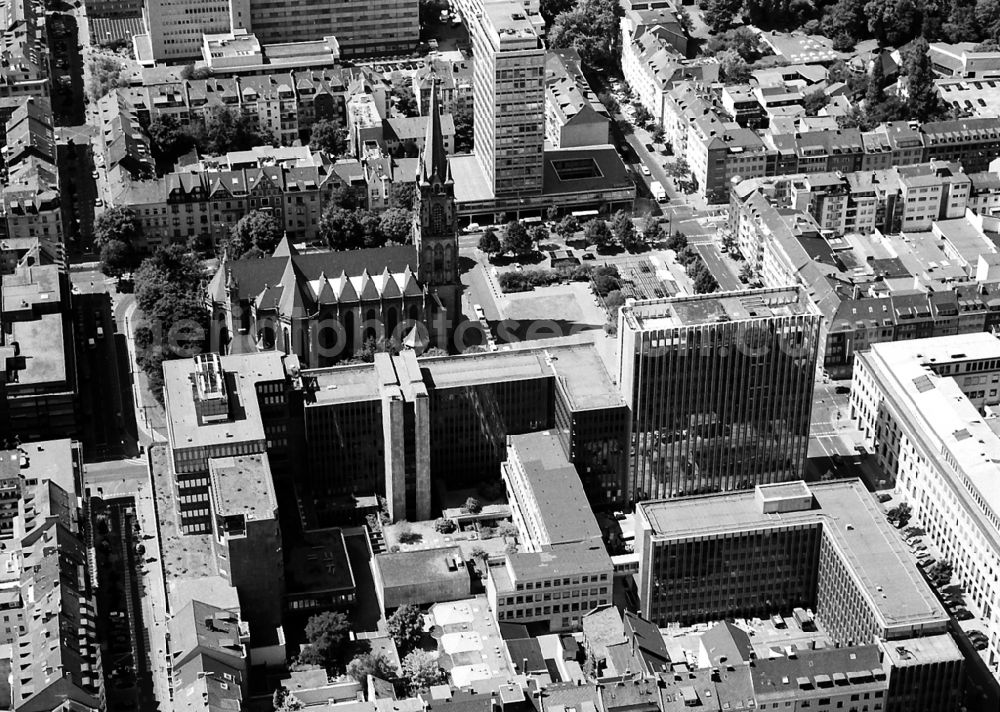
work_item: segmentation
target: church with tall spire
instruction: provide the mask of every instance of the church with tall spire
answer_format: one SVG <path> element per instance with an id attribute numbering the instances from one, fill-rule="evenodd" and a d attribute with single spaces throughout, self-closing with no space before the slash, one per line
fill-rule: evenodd
<path id="1" fill-rule="evenodd" d="M 441 305 L 441 313 L 448 318 L 448 331 L 452 330 L 460 317 L 460 291 L 458 230 L 455 204 L 454 185 L 442 134 L 437 85 L 434 81 L 431 87 L 426 134 L 423 151 L 418 163 L 412 233 L 412 242 L 416 248 L 419 266 L 418 278 Z"/>
<path id="2" fill-rule="evenodd" d="M 221 351 L 235 352 L 273 349 L 297 355 L 303 367 L 324 367 L 355 356 L 372 340 L 421 351 L 429 345 L 449 349 L 449 339 L 461 317 L 461 287 L 454 186 L 443 138 L 437 91 L 432 87 L 424 150 L 416 163 L 414 214 L 411 230 L 411 244 L 356 250 L 298 253 L 285 236 L 271 257 L 225 261 L 207 288 Z"/>

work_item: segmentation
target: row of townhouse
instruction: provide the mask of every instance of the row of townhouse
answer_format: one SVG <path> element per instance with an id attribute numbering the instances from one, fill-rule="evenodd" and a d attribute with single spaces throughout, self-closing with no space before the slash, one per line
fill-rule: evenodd
<path id="1" fill-rule="evenodd" d="M 214 111 L 230 109 L 255 118 L 261 128 L 269 131 L 277 142 L 287 145 L 307 136 L 312 124 L 319 120 L 332 120 L 343 126 L 346 122 L 346 101 L 352 94 L 376 90 L 385 91 L 384 82 L 365 68 L 335 68 L 328 69 L 276 72 L 268 74 L 181 80 L 153 83 L 119 91 L 130 102 L 132 112 L 140 122 L 147 123 L 157 117 L 174 116 L 183 126 L 204 118 Z"/>
<path id="2" fill-rule="evenodd" d="M 751 273 L 765 286 L 803 284 L 823 314 L 821 334 L 823 367 L 836 377 L 851 375 L 856 354 L 865 351 L 874 343 L 990 331 L 1000 326 L 1000 286 L 997 279 L 998 250 L 985 228 L 996 218 L 982 217 L 968 210 L 972 181 L 953 164 L 932 163 L 878 172 L 871 181 L 868 174 L 813 174 L 741 183 L 733 189 L 730 205 L 730 225 Z M 912 232 L 887 236 L 888 226 L 912 225 Z"/>
<path id="3" fill-rule="evenodd" d="M 395 159 L 379 152 L 365 156 L 362 161 L 350 160 L 332 161 L 323 153 L 309 153 L 308 148 L 278 148 L 260 147 L 249 152 L 235 152 L 211 162 L 204 161 L 192 170 L 175 171 L 153 180 L 125 181 L 119 185 L 113 203 L 130 207 L 141 222 L 144 242 L 137 247 L 144 252 L 171 243 L 185 243 L 193 238 L 206 237 L 216 246 L 243 215 L 254 210 L 265 210 L 277 216 L 289 238 L 299 242 L 316 240 L 323 211 L 334 191 L 344 187 L 354 187 L 365 193 L 367 206 L 376 213 L 388 208 L 395 183 L 413 183 L 417 172 L 418 159 Z M 291 159 L 283 154 L 291 152 L 295 154 Z"/>
<path id="4" fill-rule="evenodd" d="M 991 160 L 1000 156 L 1000 118 L 961 119 L 918 124 L 914 122 L 891 122 L 866 132 L 855 129 L 844 129 L 787 133 L 758 132 L 743 128 L 726 113 L 721 100 L 705 84 L 681 83 L 668 93 L 663 122 L 666 137 L 678 155 L 686 155 L 698 190 L 702 195 L 720 202 L 727 199 L 729 184 L 734 178 L 750 178 L 830 171 L 855 172 L 874 171 L 936 160 L 957 162 L 969 173 L 987 170 Z"/>
<path id="5" fill-rule="evenodd" d="M 56 147 L 50 100 L 31 97 L 25 97 L 6 123 L 6 144 L 4 150 L 5 184 L 2 190 L 3 219 L 0 224 L 4 237 L 16 241 L 29 241 L 33 238 L 40 240 L 46 252 L 63 255 L 63 239 L 64 207 L 61 202 L 56 157 Z"/>
<path id="6" fill-rule="evenodd" d="M 634 93 L 636 101 L 646 108 L 657 124 L 663 124 L 667 94 L 678 82 L 695 81 L 711 84 L 719 81 L 719 62 L 713 58 L 686 59 L 690 40 L 671 8 L 637 9 L 634 3 L 619 21 L 622 40 L 621 67 L 624 80 Z"/>
<path id="7" fill-rule="evenodd" d="M 824 234 L 830 235 L 913 232 L 929 231 L 935 221 L 963 218 L 966 211 L 984 203 L 989 196 L 979 196 L 971 177 L 955 162 L 931 161 L 930 162 L 892 168 L 853 172 L 832 171 L 789 175 L 743 181 L 734 189 L 735 194 L 745 196 L 755 190 L 762 189 L 783 207 L 790 207 L 810 214 Z"/>
<path id="8" fill-rule="evenodd" d="M 0 67 L 0 98 L 32 96 L 38 98 L 48 98 L 50 94 L 49 72 L 50 52 L 47 39 L 46 22 L 46 10 L 41 0 L 9 0 L 4 5 L 4 31 L 0 37 L 0 50 L 4 59 Z"/>

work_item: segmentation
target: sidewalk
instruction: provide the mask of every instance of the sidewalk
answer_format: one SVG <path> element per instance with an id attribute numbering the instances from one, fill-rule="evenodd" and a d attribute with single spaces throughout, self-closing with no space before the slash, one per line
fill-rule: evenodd
<path id="1" fill-rule="evenodd" d="M 152 408 L 157 414 L 161 408 L 159 403 L 144 403 L 144 390 L 141 386 L 142 372 L 137 362 L 135 348 L 132 318 L 137 310 L 137 304 L 133 301 L 125 310 L 123 322 L 129 361 L 131 386 L 133 402 L 136 412 L 136 425 L 140 440 L 147 444 L 167 441 L 166 435 L 151 424 L 148 417 L 148 409 Z"/>
<path id="2" fill-rule="evenodd" d="M 138 581 L 144 627 L 144 639 L 153 685 L 153 690 L 161 712 L 170 710 L 168 638 L 166 592 L 161 564 L 162 554 L 149 469 L 147 462 L 146 479 L 139 483 L 136 499 L 136 515 L 147 552 L 155 551 L 156 562 L 140 566 Z"/>

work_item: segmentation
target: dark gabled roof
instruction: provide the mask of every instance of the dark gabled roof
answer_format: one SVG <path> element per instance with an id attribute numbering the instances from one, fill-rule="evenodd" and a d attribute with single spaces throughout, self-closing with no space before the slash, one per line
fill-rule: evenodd
<path id="1" fill-rule="evenodd" d="M 636 651 L 641 657 L 647 668 L 647 672 L 659 672 L 662 665 L 670 662 L 670 657 L 662 636 L 657 626 L 651 622 L 633 613 L 626 611 L 623 619 L 627 638 L 634 638 Z"/>
<path id="2" fill-rule="evenodd" d="M 299 255 L 258 259 L 237 260 L 226 263 L 225 267 L 230 273 L 237 286 L 237 298 L 241 300 L 253 299 L 263 291 L 265 285 L 274 287 L 280 283 L 289 259 L 293 260 L 295 269 L 302 279 L 310 281 L 317 279 L 324 272 L 327 276 L 340 275 L 343 271 L 348 277 L 359 276 L 366 270 L 371 274 L 381 274 L 386 267 L 391 273 L 403 273 L 408 267 L 415 272 L 417 267 L 416 249 L 411 245 L 394 245 L 379 248 L 311 253 Z"/>

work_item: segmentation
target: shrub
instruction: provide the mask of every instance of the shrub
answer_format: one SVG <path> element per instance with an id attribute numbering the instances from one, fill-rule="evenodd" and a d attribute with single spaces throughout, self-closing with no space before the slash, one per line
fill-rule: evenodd
<path id="1" fill-rule="evenodd" d="M 438 533 L 449 534 L 455 531 L 456 527 L 455 523 L 452 520 L 441 517 L 435 521 L 435 529 Z"/>

